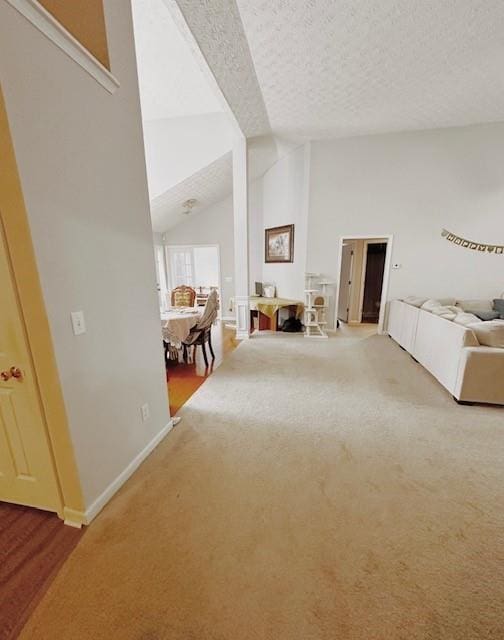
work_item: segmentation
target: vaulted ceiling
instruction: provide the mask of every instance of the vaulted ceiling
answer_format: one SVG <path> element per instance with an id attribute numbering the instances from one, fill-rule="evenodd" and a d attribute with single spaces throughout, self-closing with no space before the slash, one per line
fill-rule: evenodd
<path id="1" fill-rule="evenodd" d="M 258 175 L 274 162 L 271 146 L 275 140 L 277 151 L 307 140 L 457 126 L 504 120 L 504 1 L 498 0 L 259 0 L 162 0 L 186 38 L 191 40 L 193 52 L 229 107 L 252 149 L 269 141 L 270 152 L 257 157 L 254 174 Z M 224 181 L 231 190 L 229 161 L 221 158 L 216 166 L 227 164 L 226 174 L 209 166 L 178 189 L 180 198 L 192 197 L 189 190 L 205 183 L 208 197 L 202 192 L 203 202 L 210 202 L 217 191 L 224 193 Z"/>
<path id="2" fill-rule="evenodd" d="M 196 204 L 190 215 L 198 214 L 202 210 L 227 197 L 232 192 L 232 153 L 228 152 L 219 158 L 185 179 L 158 197 L 151 201 L 151 213 L 154 231 L 163 232 L 172 227 L 185 221 L 185 217 L 183 203 L 190 198 L 196 200 Z"/>
<path id="3" fill-rule="evenodd" d="M 135 33 L 135 39 L 143 120 L 153 120 L 189 116 L 222 111 L 222 107 L 218 99 L 209 86 L 198 64 L 163 0 L 133 0 L 132 5 Z"/>
<path id="4" fill-rule="evenodd" d="M 261 90 L 259 85 L 249 47 L 238 8 L 234 0 L 205 0 L 199 3 L 192 0 L 176 0 L 183 17 L 215 78 L 222 93 L 234 114 L 244 135 L 250 138 L 271 133 L 270 125 Z M 174 0 L 165 0 L 168 6 L 173 5 Z"/>
<path id="5" fill-rule="evenodd" d="M 192 197 L 197 201 L 190 215 L 199 214 L 207 208 L 231 195 L 233 182 L 232 173 L 232 153 L 228 152 L 191 175 L 161 195 L 151 200 L 151 217 L 154 231 L 162 232 L 186 220 L 183 203 Z M 276 149 L 272 142 L 270 137 L 257 137 L 249 150 L 249 174 L 252 181 L 264 173 L 264 167 L 270 167 L 274 162 L 276 157 Z"/>
<path id="6" fill-rule="evenodd" d="M 504 120 L 504 2 L 497 0 L 208 0 L 200 2 L 177 0 L 188 23 L 231 107 L 247 130 L 252 116 L 246 109 L 253 109 L 263 134 L 270 125 L 274 135 L 297 141 L 313 139 L 465 125 L 476 123 Z M 263 114 L 261 96 L 266 109 Z"/>

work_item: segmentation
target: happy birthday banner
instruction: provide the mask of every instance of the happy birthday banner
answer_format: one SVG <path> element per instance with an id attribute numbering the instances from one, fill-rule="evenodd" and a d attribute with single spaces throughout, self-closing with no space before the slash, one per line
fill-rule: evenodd
<path id="1" fill-rule="evenodd" d="M 447 240 L 462 247 L 477 251 L 499 254 L 504 254 L 504 245 L 498 245 L 474 242 L 458 236 L 444 229 L 442 231 L 442 236 Z"/>

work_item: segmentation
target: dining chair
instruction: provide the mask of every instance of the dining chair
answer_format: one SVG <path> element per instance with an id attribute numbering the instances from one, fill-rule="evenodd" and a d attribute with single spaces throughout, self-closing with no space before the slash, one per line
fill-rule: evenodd
<path id="1" fill-rule="evenodd" d="M 196 349 L 198 345 L 202 347 L 203 356 L 206 368 L 209 365 L 205 345 L 208 344 L 212 360 L 216 360 L 212 345 L 211 336 L 211 328 L 217 317 L 218 311 L 218 298 L 217 291 L 214 290 L 209 293 L 201 319 L 191 331 L 189 335 L 183 343 L 183 358 L 186 363 L 188 359 L 188 348 L 193 346 L 193 361 L 196 353 Z"/>
<path id="2" fill-rule="evenodd" d="M 192 288 L 188 286 L 184 285 L 179 286 L 174 288 L 171 292 L 171 307 L 193 307 L 196 299 L 196 291 Z"/>

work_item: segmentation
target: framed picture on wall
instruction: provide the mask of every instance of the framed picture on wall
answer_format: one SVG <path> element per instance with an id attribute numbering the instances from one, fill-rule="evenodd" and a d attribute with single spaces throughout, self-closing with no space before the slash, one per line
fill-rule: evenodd
<path id="1" fill-rule="evenodd" d="M 294 224 L 265 229 L 265 263 L 292 263 L 294 256 Z"/>

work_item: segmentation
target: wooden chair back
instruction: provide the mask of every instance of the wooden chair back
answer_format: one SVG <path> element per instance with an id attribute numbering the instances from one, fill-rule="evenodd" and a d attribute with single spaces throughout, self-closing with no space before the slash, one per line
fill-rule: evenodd
<path id="1" fill-rule="evenodd" d="M 192 288 L 188 286 L 184 285 L 180 285 L 171 291 L 171 307 L 193 307 L 195 303 L 196 297 L 196 291 Z"/>

